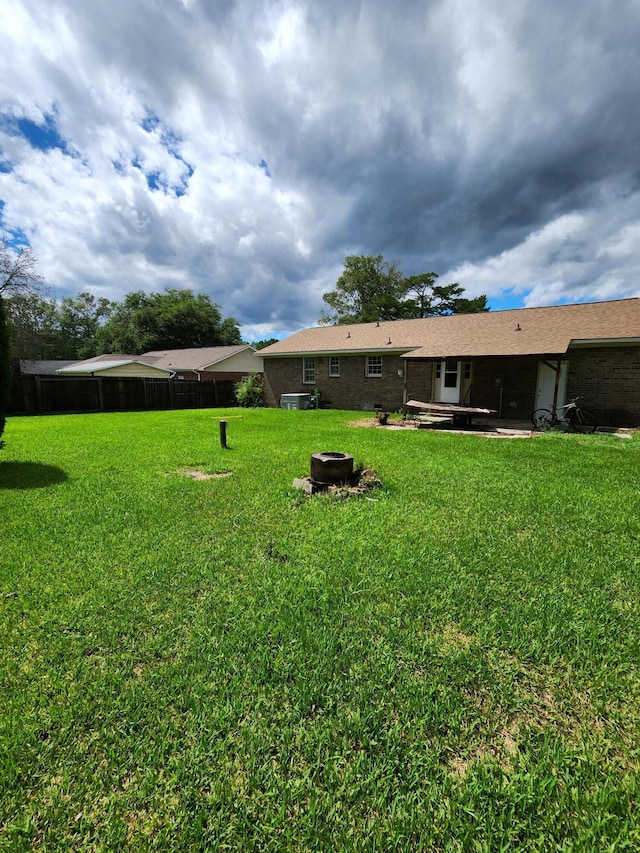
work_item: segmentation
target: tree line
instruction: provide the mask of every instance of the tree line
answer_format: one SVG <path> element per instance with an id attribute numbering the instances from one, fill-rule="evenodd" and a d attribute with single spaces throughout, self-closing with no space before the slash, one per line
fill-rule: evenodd
<path id="1" fill-rule="evenodd" d="M 323 295 L 325 307 L 320 318 L 320 324 L 343 324 L 373 322 L 381 320 L 414 319 L 437 315 L 484 312 L 488 310 L 486 294 L 471 299 L 463 296 L 464 288 L 456 282 L 445 285 L 437 285 L 438 273 L 430 272 L 405 277 L 399 268 L 398 261 L 385 261 L 382 255 L 372 256 L 347 256 L 335 289 Z"/>
<path id="2" fill-rule="evenodd" d="M 220 307 L 205 294 L 195 294 L 189 289 L 181 290 L 168 288 L 158 293 L 134 292 L 126 295 L 122 301 L 113 301 L 85 292 L 58 300 L 50 299 L 34 293 L 16 292 L 6 297 L 5 302 L 12 354 L 20 358 L 37 359 L 83 359 L 104 353 L 139 354 L 155 350 L 240 344 L 241 340 L 238 322 L 232 317 L 223 317 Z"/>

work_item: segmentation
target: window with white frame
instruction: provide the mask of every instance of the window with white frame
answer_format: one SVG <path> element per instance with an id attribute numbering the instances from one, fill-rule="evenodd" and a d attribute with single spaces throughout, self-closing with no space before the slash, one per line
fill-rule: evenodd
<path id="1" fill-rule="evenodd" d="M 316 365 L 314 357 L 303 357 L 303 383 L 308 384 L 314 384 L 316 375 Z"/>
<path id="2" fill-rule="evenodd" d="M 382 377 L 382 355 L 369 355 L 366 360 L 366 377 Z"/>
<path id="3" fill-rule="evenodd" d="M 329 363 L 329 377 L 340 377 L 340 356 L 330 356 Z"/>

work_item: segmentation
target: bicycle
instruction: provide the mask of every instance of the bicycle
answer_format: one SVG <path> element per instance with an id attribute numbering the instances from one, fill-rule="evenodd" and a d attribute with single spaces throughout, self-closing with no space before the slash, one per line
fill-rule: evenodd
<path id="1" fill-rule="evenodd" d="M 531 420 L 535 428 L 542 431 L 556 429 L 570 429 L 583 434 L 593 434 L 598 427 L 594 416 L 580 408 L 576 402 L 581 397 L 575 397 L 567 404 L 557 407 L 555 411 L 552 406 L 535 410 L 532 414 Z M 561 410 L 564 410 L 560 415 Z"/>

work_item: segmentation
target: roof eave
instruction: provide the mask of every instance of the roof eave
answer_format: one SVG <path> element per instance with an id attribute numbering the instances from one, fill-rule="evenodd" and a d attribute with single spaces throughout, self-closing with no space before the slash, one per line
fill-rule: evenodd
<path id="1" fill-rule="evenodd" d="M 445 359 L 466 360 L 484 358 L 541 357 L 558 357 L 566 354 L 566 350 L 554 352 L 533 350 L 527 351 L 498 352 L 494 351 L 472 352 L 460 352 L 422 353 L 419 351 L 407 353 L 401 357 L 408 360 L 447 360 Z"/>
<path id="2" fill-rule="evenodd" d="M 175 371 L 169 368 L 160 367 L 154 364 L 138 361 L 131 360 L 112 363 L 108 366 L 101 365 L 100 363 L 89 364 L 81 368 L 63 368 L 56 371 L 57 375 L 92 375 L 97 372 L 110 371 L 124 366 L 135 365 L 174 375 Z"/>
<path id="3" fill-rule="evenodd" d="M 405 353 L 409 350 L 416 349 L 415 345 L 409 346 L 396 347 L 388 345 L 375 346 L 377 347 L 346 349 L 345 348 L 302 350 L 291 352 L 277 352 L 265 354 L 263 358 L 286 357 L 313 357 L 368 354 L 374 353 L 378 354 L 388 352 L 399 354 Z"/>
<path id="4" fill-rule="evenodd" d="M 640 344 L 640 337 L 629 337 L 625 338 L 615 337 L 610 338 L 573 339 L 569 342 L 571 347 L 607 346 L 613 346 L 636 345 Z"/>

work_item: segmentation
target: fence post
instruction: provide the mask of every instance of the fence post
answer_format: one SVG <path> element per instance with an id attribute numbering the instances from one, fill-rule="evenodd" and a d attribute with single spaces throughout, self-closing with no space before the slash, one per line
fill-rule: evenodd
<path id="1" fill-rule="evenodd" d="M 227 421 L 221 419 L 220 424 L 220 443 L 222 448 L 225 449 L 227 448 L 227 441 L 226 437 Z"/>

